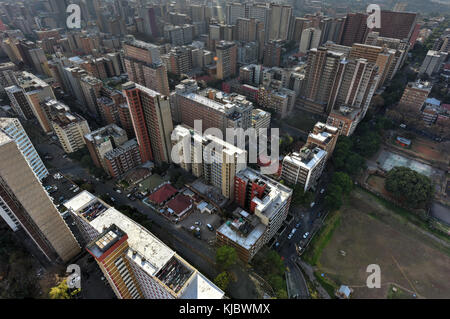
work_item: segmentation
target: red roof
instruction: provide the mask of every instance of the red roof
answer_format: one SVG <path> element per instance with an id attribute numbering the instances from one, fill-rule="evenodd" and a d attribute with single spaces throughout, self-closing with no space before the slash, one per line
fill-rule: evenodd
<path id="1" fill-rule="evenodd" d="M 161 204 L 171 197 L 176 193 L 177 193 L 177 189 L 175 188 L 170 184 L 165 184 L 156 191 L 149 195 L 149 199 L 150 201 L 159 205 Z"/>
<path id="2" fill-rule="evenodd" d="M 177 196 L 172 199 L 167 203 L 167 207 L 173 210 L 176 215 L 179 215 L 192 205 L 192 201 L 189 197 L 182 194 L 178 194 Z"/>

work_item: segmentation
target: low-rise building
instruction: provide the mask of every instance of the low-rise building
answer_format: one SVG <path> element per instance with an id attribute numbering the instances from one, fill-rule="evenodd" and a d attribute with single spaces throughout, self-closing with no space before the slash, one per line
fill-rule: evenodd
<path id="1" fill-rule="evenodd" d="M 313 128 L 313 132 L 309 133 L 308 138 L 306 144 L 307 146 L 311 145 L 322 149 L 327 152 L 327 159 L 331 157 L 335 147 L 339 133 L 337 128 L 333 126 L 328 125 L 321 122 L 317 122 Z"/>

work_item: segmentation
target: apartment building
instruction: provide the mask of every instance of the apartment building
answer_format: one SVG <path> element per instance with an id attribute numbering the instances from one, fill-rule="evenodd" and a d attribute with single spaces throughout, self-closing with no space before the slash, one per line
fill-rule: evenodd
<path id="1" fill-rule="evenodd" d="M 241 260 L 247 263 L 254 257 L 264 244 L 264 234 L 267 228 L 256 215 L 251 214 L 239 207 L 233 212 L 233 219 L 228 220 L 217 229 L 216 234 L 216 239 L 219 246 L 226 245 L 235 248 L 238 256 Z"/>
<path id="2" fill-rule="evenodd" d="M 299 47 L 299 52 L 305 54 L 310 50 L 310 49 L 319 47 L 320 43 L 321 35 L 322 33 L 320 29 L 314 28 L 307 28 L 302 31 L 301 35 L 301 39 Z"/>
<path id="3" fill-rule="evenodd" d="M 97 100 L 101 95 L 102 88 L 104 83 L 99 79 L 92 76 L 88 75 L 80 78 L 80 84 L 84 98 L 86 102 L 87 109 L 85 110 L 89 113 L 94 116 L 100 116 L 100 113 L 98 105 Z"/>
<path id="4" fill-rule="evenodd" d="M 320 177 L 324 169 L 327 157 L 327 152 L 319 147 L 311 146 L 303 146 L 300 150 L 284 157 L 282 165 L 282 169 L 281 178 L 292 185 L 300 184 L 303 188 L 305 192 L 316 185 L 317 181 Z"/>
<path id="5" fill-rule="evenodd" d="M 203 135 L 186 126 L 177 125 L 172 133 L 172 141 L 173 147 L 177 147 L 175 151 L 178 158 L 177 161 L 182 168 L 190 172 L 197 177 L 203 177 L 206 182 L 220 189 L 223 196 L 227 198 L 233 199 L 234 193 L 234 178 L 239 171 L 245 169 L 247 162 L 247 152 L 223 140 L 212 135 Z"/>
<path id="6" fill-rule="evenodd" d="M 41 180 L 48 176 L 48 172 L 40 157 L 20 122 L 17 118 L 0 118 L 0 131 L 6 134 L 15 141 L 19 149 L 26 160 L 39 180 Z"/>
<path id="7" fill-rule="evenodd" d="M 445 52 L 441 52 L 437 51 L 429 50 L 419 70 L 419 74 L 426 74 L 429 76 L 431 76 L 439 72 L 443 63 L 447 58 L 449 53 Z"/>
<path id="8" fill-rule="evenodd" d="M 86 249 L 95 259 L 118 299 L 220 299 L 224 297 L 224 293 L 196 269 L 188 263 L 145 228 L 124 215 L 88 192 L 84 191 L 65 203 L 66 208 L 70 211 L 81 232 L 88 243 Z"/>
<path id="9" fill-rule="evenodd" d="M 267 67 L 269 67 L 280 66 L 281 62 L 281 56 L 283 44 L 283 40 L 269 40 L 264 46 L 263 61 L 263 65 Z"/>
<path id="10" fill-rule="evenodd" d="M 94 131 L 87 134 L 84 137 L 86 144 L 93 162 L 97 167 L 102 168 L 108 173 L 108 168 L 105 162 L 105 154 L 114 149 L 125 143 L 128 139 L 126 132 L 115 124 L 110 124 L 106 126 Z"/>
<path id="11" fill-rule="evenodd" d="M 308 56 L 304 85 L 300 94 L 300 106 L 304 109 L 316 113 L 326 113 L 330 96 L 337 92 L 337 87 L 340 82 L 335 79 L 339 79 L 342 75 L 344 66 L 341 62 L 345 57 L 343 53 L 331 51 L 323 47 L 310 49 Z"/>
<path id="12" fill-rule="evenodd" d="M 167 71 L 165 66 L 162 62 L 160 54 L 160 48 L 153 44 L 133 39 L 129 39 L 123 44 L 124 52 L 124 59 L 125 69 L 128 75 L 129 80 L 136 83 L 144 86 L 162 94 L 168 96 L 170 93 L 168 82 Z"/>
<path id="13" fill-rule="evenodd" d="M 171 147 L 170 134 L 173 129 L 171 109 L 168 97 L 141 85 L 132 82 L 128 82 L 122 85 L 123 92 L 126 97 L 130 112 L 135 133 L 140 150 L 142 162 L 154 161 L 158 164 L 165 162 L 169 164 Z"/>
<path id="14" fill-rule="evenodd" d="M 176 47 L 172 48 L 169 52 L 161 57 L 162 60 L 166 66 L 168 72 L 179 76 L 182 74 L 187 74 L 191 72 L 193 67 L 192 56 L 192 49 L 186 46 L 182 46 L 180 47 Z"/>
<path id="15" fill-rule="evenodd" d="M 280 228 L 283 222 L 286 218 L 289 210 L 292 194 L 292 189 L 250 168 L 246 168 L 237 174 L 234 181 L 235 185 L 234 189 L 235 193 L 234 198 L 235 202 L 242 208 L 251 215 L 255 215 L 266 228 L 263 235 L 262 244 L 266 244 L 275 234 Z M 219 243 L 222 239 L 218 238 Z"/>
<path id="16" fill-rule="evenodd" d="M 21 150 L 17 142 L 7 134 L 0 130 L 0 215 L 14 232 L 22 229 L 49 261 L 66 263 L 80 253 L 80 246 L 53 203 Z"/>
<path id="17" fill-rule="evenodd" d="M 432 84 L 429 82 L 416 81 L 418 82 L 410 82 L 408 83 L 398 104 L 400 106 L 404 107 L 409 108 L 413 111 L 420 111 L 422 108 L 432 89 Z"/>
<path id="18" fill-rule="evenodd" d="M 260 109 L 253 109 L 252 112 L 252 128 L 253 128 L 259 131 L 259 129 L 270 129 L 271 114 L 270 113 Z"/>
<path id="19" fill-rule="evenodd" d="M 334 150 L 338 137 L 339 133 L 338 128 L 321 122 L 317 122 L 314 126 L 312 132 L 309 133 L 306 144 L 307 147 L 318 147 L 327 152 L 327 159 L 330 158 Z"/>
<path id="20" fill-rule="evenodd" d="M 237 72 L 237 47 L 234 42 L 226 41 L 221 41 L 216 44 L 217 67 L 217 72 L 216 77 L 221 80 L 235 76 Z"/>
<path id="21" fill-rule="evenodd" d="M 71 112 L 68 106 L 56 100 L 51 99 L 41 103 L 46 110 L 47 110 L 52 128 L 58 139 L 63 149 L 67 153 L 72 153 L 85 147 L 84 135 L 88 134 L 90 130 L 88 123 L 83 117 L 78 114 Z"/>
<path id="22" fill-rule="evenodd" d="M 24 112 L 25 116 L 30 116 L 29 108 L 31 108 L 32 112 L 37 119 L 45 133 L 49 133 L 52 129 L 47 116 L 40 103 L 49 98 L 55 99 L 56 98 L 50 85 L 33 74 L 25 71 L 24 71 L 16 75 L 17 85 L 24 93 L 28 102 L 28 105 L 21 96 L 19 92 L 15 97 L 17 103 Z"/>
<path id="23" fill-rule="evenodd" d="M 119 146 L 105 153 L 104 158 L 107 169 L 108 174 L 113 177 L 116 178 L 122 175 L 132 169 L 142 164 L 141 158 L 139 150 L 139 146 L 135 138 L 127 141 Z"/>
<path id="24" fill-rule="evenodd" d="M 4 88 L 11 103 L 11 106 L 14 112 L 20 117 L 27 120 L 34 118 L 35 116 L 26 96 L 26 95 L 23 89 L 15 85 Z"/>
<path id="25" fill-rule="evenodd" d="M 200 93 L 196 80 L 185 79 L 177 86 L 171 97 L 172 111 L 174 123 L 182 123 L 190 127 L 194 127 L 195 120 L 201 120 L 203 131 L 209 128 L 219 128 L 225 136 L 227 128 L 242 128 L 245 130 L 251 126 L 251 112 L 253 108 L 253 104 L 242 96 L 238 95 L 228 95 L 222 92 L 209 89 Z"/>
<path id="26" fill-rule="evenodd" d="M 332 109 L 329 114 L 327 120 L 327 124 L 334 127 L 338 128 L 339 135 L 350 136 L 355 130 L 362 118 L 362 114 L 363 110 L 359 108 L 354 108 L 343 105 L 338 108 Z"/>

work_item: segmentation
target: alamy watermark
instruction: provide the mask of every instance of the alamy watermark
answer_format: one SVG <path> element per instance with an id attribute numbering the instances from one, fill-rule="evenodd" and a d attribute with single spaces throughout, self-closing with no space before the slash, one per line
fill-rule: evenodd
<path id="1" fill-rule="evenodd" d="M 208 128 L 202 133 L 202 120 L 194 120 L 194 139 L 191 134 L 182 136 L 178 135 L 175 129 L 172 134 L 172 141 L 175 141 L 171 154 L 171 158 L 174 163 L 201 164 L 225 163 L 230 164 L 234 163 L 238 164 L 257 163 L 261 164 L 261 174 L 275 174 L 279 168 L 279 128 L 272 128 L 270 136 L 270 157 L 268 154 L 268 130 L 264 128 L 257 129 L 249 128 L 245 130 L 242 128 L 227 128 L 225 140 L 221 129 L 215 128 Z M 248 156 L 222 156 L 222 152 L 224 145 L 221 140 L 226 142 L 242 150 L 246 150 L 246 140 L 248 137 Z M 204 145 L 203 141 L 208 141 L 208 144 Z"/>
<path id="2" fill-rule="evenodd" d="M 369 4 L 366 10 L 366 11 L 369 15 L 367 18 L 367 27 L 370 29 L 377 28 L 381 28 L 381 9 L 379 5 L 375 4 Z"/>
<path id="3" fill-rule="evenodd" d="M 71 264 L 67 266 L 66 272 L 70 274 L 69 275 L 66 280 L 68 288 L 73 289 L 81 289 L 81 273 L 80 266 L 76 264 Z"/>
<path id="4" fill-rule="evenodd" d="M 366 271 L 366 272 L 371 273 L 367 278 L 366 280 L 366 284 L 368 288 L 381 288 L 381 269 L 379 265 L 377 264 L 371 264 L 367 266 Z"/>
<path id="5" fill-rule="evenodd" d="M 70 13 L 71 14 L 67 17 L 66 24 L 67 28 L 72 29 L 77 29 L 81 28 L 81 9 L 79 5 L 75 4 L 71 4 L 67 6 L 66 13 Z"/>

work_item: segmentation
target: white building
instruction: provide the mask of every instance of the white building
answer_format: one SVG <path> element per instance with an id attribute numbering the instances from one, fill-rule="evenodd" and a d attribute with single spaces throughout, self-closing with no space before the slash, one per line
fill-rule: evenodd
<path id="1" fill-rule="evenodd" d="M 304 186 L 304 191 L 308 190 L 313 186 L 314 186 L 321 175 L 325 166 L 327 156 L 327 152 L 318 147 L 312 148 L 304 147 L 298 151 L 284 157 L 282 167 L 282 179 L 293 185 L 300 184 Z"/>
<path id="2" fill-rule="evenodd" d="M 216 286 L 196 269 L 145 228 L 86 191 L 79 194 L 64 204 L 73 216 L 84 238 L 89 242 L 86 248 L 96 259 L 105 276 L 119 299 L 220 299 L 224 297 L 224 292 Z"/>

